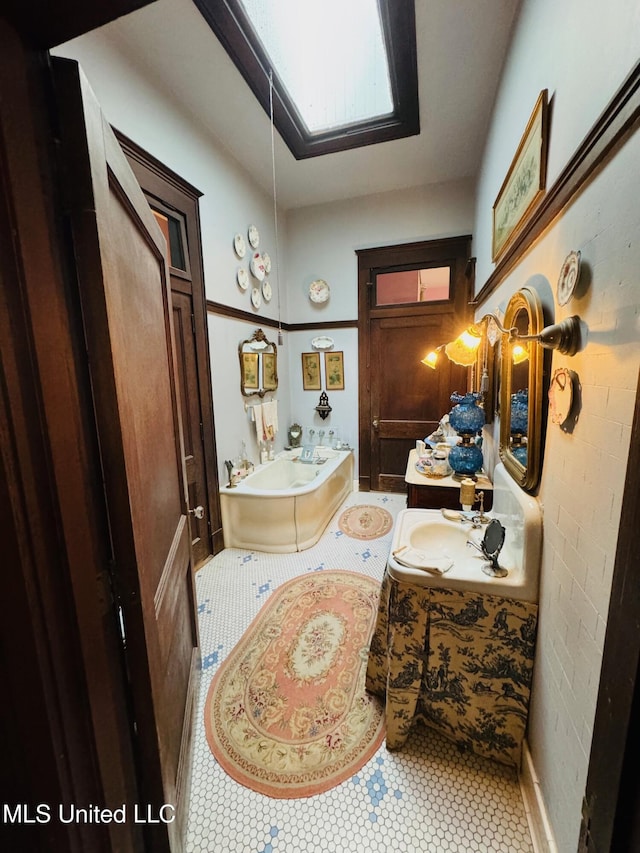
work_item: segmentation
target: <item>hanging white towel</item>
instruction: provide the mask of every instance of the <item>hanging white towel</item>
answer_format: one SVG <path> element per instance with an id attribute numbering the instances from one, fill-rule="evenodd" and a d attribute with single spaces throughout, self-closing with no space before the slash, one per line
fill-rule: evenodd
<path id="1" fill-rule="evenodd" d="M 263 404 L 257 404 L 252 407 L 255 423 L 257 441 L 259 446 L 265 441 L 265 435 L 263 411 Z"/>
<path id="2" fill-rule="evenodd" d="M 265 438 L 270 441 L 274 440 L 276 434 L 278 430 L 278 424 L 277 401 L 273 400 L 262 404 L 262 410 L 264 429 Z"/>

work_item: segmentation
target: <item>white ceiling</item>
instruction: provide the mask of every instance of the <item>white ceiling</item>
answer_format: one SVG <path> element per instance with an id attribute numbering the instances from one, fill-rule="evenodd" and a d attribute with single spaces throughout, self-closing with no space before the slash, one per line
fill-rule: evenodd
<path id="1" fill-rule="evenodd" d="M 279 206 L 288 209 L 391 190 L 474 177 L 478 171 L 499 78 L 520 0 L 416 0 L 416 16 L 421 134 L 417 136 L 296 162 L 276 132 L 277 197 Z M 271 193 L 272 181 L 270 128 L 269 119 L 191 0 L 160 0 L 104 27 L 103 32 L 136 64 L 143 67 L 155 84 L 172 94 L 173 98 L 234 156 L 264 189 Z M 326 60 L 331 61 L 329 45 Z"/>

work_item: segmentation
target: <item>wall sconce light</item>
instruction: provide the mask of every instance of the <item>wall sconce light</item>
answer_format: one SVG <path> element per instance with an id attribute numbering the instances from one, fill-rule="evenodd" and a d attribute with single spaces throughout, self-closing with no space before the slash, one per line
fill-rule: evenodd
<path id="1" fill-rule="evenodd" d="M 528 341 L 535 341 L 544 349 L 557 349 L 560 353 L 571 356 L 575 355 L 580 347 L 581 337 L 580 319 L 576 314 L 557 323 L 546 327 L 537 335 L 524 335 L 515 327 L 506 329 L 495 314 L 489 312 L 477 322 L 466 329 L 455 340 L 440 346 L 426 355 L 420 362 L 435 370 L 442 349 L 451 361 L 461 366 L 470 366 L 475 364 L 478 351 L 488 324 L 491 320 L 500 332 L 509 336 L 509 342 L 515 344 L 512 352 L 514 363 L 519 363 L 529 358 Z M 519 342 L 525 342 L 524 346 Z"/>
<path id="2" fill-rule="evenodd" d="M 494 314 L 489 313 L 483 317 L 481 322 L 489 318 L 495 322 L 500 332 L 508 334 L 510 343 L 521 341 L 536 341 L 545 349 L 557 349 L 560 353 L 571 356 L 575 355 L 580 346 L 581 337 L 580 319 L 576 314 L 558 323 L 546 327 L 537 335 L 522 335 L 515 326 L 506 330 Z"/>

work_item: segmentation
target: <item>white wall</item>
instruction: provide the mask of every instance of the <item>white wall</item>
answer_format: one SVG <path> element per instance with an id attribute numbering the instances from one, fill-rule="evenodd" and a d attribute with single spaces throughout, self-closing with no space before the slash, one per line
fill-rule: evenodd
<path id="1" fill-rule="evenodd" d="M 538 642 L 528 735 L 532 755 L 559 851 L 569 853 L 576 851 L 591 741 L 640 357 L 640 287 L 637 271 L 640 265 L 640 207 L 640 134 L 636 134 L 521 260 L 483 309 L 505 304 L 511 294 L 526 283 L 538 289 L 556 321 L 577 312 L 589 327 L 587 347 L 572 359 L 554 353 L 552 370 L 562 365 L 577 372 L 582 388 L 582 411 L 572 435 L 549 423 L 540 491 L 544 514 L 544 533 Z M 547 87 L 552 100 L 548 187 L 555 178 L 640 56 L 640 7 L 630 0 L 615 0 L 607 4 L 574 0 L 558 4 L 548 0 L 525 0 L 497 101 L 479 184 L 476 215 L 477 288 L 481 287 L 491 270 L 491 208 L 540 90 Z M 566 307 L 556 305 L 556 284 L 565 257 L 571 249 L 582 252 L 582 272 L 578 294 Z"/>
<path id="2" fill-rule="evenodd" d="M 459 181 L 361 197 L 342 202 L 305 207 L 289 212 L 287 216 L 287 281 L 290 318 L 296 322 L 326 322 L 357 319 L 357 259 L 355 250 L 460 235 L 471 233 L 473 210 L 473 186 L 471 181 Z M 314 305 L 308 298 L 308 285 L 319 277 L 330 283 L 331 295 L 329 302 L 321 306 Z"/>

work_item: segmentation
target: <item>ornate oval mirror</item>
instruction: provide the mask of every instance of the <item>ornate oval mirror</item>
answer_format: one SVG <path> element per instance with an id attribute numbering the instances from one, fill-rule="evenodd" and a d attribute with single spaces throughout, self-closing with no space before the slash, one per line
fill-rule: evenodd
<path id="1" fill-rule="evenodd" d="M 257 329 L 251 338 L 240 342 L 238 349 L 240 362 L 240 381 L 241 393 L 245 396 L 257 395 L 263 397 L 268 392 L 276 390 L 278 386 L 277 363 L 277 348 L 275 343 L 269 342 L 261 328 Z"/>
<path id="2" fill-rule="evenodd" d="M 502 334 L 500 393 L 500 456 L 507 470 L 520 486 L 528 491 L 533 491 L 539 483 L 541 464 L 542 433 L 543 351 L 537 341 L 511 341 L 509 334 Z M 503 323 L 506 329 L 516 328 L 520 334 L 531 335 L 539 334 L 543 327 L 543 317 L 540 299 L 536 291 L 525 287 L 514 294 L 508 304 Z"/>

